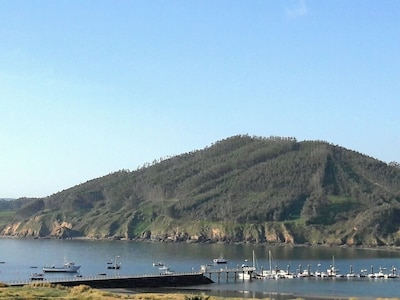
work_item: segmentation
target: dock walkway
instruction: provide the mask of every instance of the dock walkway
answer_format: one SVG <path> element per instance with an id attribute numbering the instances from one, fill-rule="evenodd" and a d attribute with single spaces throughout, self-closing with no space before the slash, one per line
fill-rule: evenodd
<path id="1" fill-rule="evenodd" d="M 99 276 L 101 275 L 93 276 L 71 277 L 45 279 L 38 282 L 46 282 L 54 284 L 59 284 L 65 286 L 87 285 L 93 288 L 130 288 L 163 287 L 192 286 L 190 285 L 209 284 L 214 282 L 211 279 L 206 277 L 202 272 L 194 272 L 190 273 L 177 273 L 166 275 L 127 275 L 105 276 Z M 34 283 L 39 281 L 26 280 L 24 281 L 20 281 L 4 282 L 10 286 L 22 286 Z"/>
<path id="2" fill-rule="evenodd" d="M 245 279 L 238 279 L 238 274 L 243 274 L 249 272 L 251 275 L 252 271 L 247 271 L 240 267 L 234 268 L 208 268 L 204 266 L 202 266 L 201 272 L 211 280 L 213 280 L 219 283 L 221 282 L 221 279 L 225 279 L 226 283 L 227 282 L 231 279 L 233 279 L 236 283 L 237 279 L 241 281 Z M 250 276 L 249 280 L 252 280 L 252 276 Z M 215 276 L 216 275 L 217 279 L 213 279 Z M 244 278 L 244 276 L 241 277 Z"/>

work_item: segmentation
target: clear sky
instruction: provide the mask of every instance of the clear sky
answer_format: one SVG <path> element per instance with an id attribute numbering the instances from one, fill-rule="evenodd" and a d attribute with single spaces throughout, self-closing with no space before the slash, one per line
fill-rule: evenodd
<path id="1" fill-rule="evenodd" d="M 0 5 L 0 131 L 1 142 L 0 163 L 0 197 L 42 197 L 121 169 L 133 170 L 153 160 L 204 148 L 219 140 L 238 134 L 262 136 L 288 136 L 303 140 L 323 140 L 373 157 L 385 162 L 400 161 L 400 0 L 331 0 L 236 1 L 232 0 L 131 1 L 75 0 L 1 0 Z"/>

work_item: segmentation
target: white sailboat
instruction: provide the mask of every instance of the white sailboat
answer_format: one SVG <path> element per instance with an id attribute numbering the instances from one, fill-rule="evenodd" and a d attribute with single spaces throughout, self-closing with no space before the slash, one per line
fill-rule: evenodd
<path id="1" fill-rule="evenodd" d="M 308 264 L 306 269 L 303 270 L 301 265 L 299 265 L 299 267 L 297 277 L 302 277 L 300 278 L 306 277 L 310 277 L 314 275 L 312 274 L 310 269 L 310 265 Z"/>
<path id="2" fill-rule="evenodd" d="M 267 279 L 271 279 L 275 278 L 276 273 L 277 272 L 272 270 L 272 255 L 270 249 L 268 253 L 269 263 L 269 270 L 263 270 L 262 275 L 263 277 Z"/>
<path id="3" fill-rule="evenodd" d="M 335 263 L 334 256 L 332 258 L 332 266 L 331 264 L 328 270 L 327 268 L 327 276 L 330 277 L 344 277 L 344 275 L 340 274 L 338 269 L 335 267 Z"/>
<path id="4" fill-rule="evenodd" d="M 241 267 L 242 271 L 238 273 L 238 275 L 239 279 L 244 280 L 249 280 L 253 278 L 254 274 L 253 274 L 256 269 L 255 264 L 255 254 L 253 249 L 253 264 L 252 266 L 248 266 L 247 264 L 247 260 L 245 260 L 245 262 Z"/>
<path id="5" fill-rule="evenodd" d="M 288 265 L 286 270 L 277 269 L 276 266 L 273 270 L 272 266 L 273 262 L 272 261 L 272 255 L 270 250 L 269 253 L 269 270 L 263 270 L 262 275 L 264 278 L 269 279 L 290 279 L 295 278 L 298 276 L 290 271 L 290 265 Z"/>
<path id="6" fill-rule="evenodd" d="M 353 278 L 357 277 L 357 273 L 356 275 L 353 270 L 353 265 L 350 265 L 350 268 L 349 273 L 347 273 L 346 277 L 349 278 Z"/>

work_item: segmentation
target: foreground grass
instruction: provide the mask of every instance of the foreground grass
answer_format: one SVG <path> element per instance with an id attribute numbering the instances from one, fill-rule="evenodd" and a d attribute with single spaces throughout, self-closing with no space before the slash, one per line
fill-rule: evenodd
<path id="1" fill-rule="evenodd" d="M 39 282 L 21 287 L 8 287 L 0 282 L 0 299 L 13 299 L 17 300 L 22 299 L 83 299 L 109 300 L 122 299 L 147 300 L 241 300 L 239 299 L 249 300 L 249 298 L 229 298 L 209 296 L 202 294 L 194 294 L 164 293 L 136 293 L 132 294 L 126 293 L 116 293 L 90 288 L 89 286 L 83 285 L 72 287 L 66 287 L 59 285 L 54 285 L 49 283 Z M 344 297 L 332 297 L 334 298 L 324 297 L 320 298 L 316 297 L 303 298 L 299 297 L 293 297 L 283 298 L 281 299 L 292 300 L 336 300 L 340 299 L 353 300 L 363 299 L 352 297 L 348 298 Z M 375 298 L 378 300 L 400 300 L 400 298 Z M 259 300 L 272 300 L 277 298 L 273 297 L 271 298 L 264 298 Z"/>
<path id="2" fill-rule="evenodd" d="M 81 285 L 73 287 L 66 287 L 43 282 L 37 282 L 21 287 L 8 287 L 0 283 L 0 299 L 81 299 L 93 299 L 106 300 L 123 299 L 146 300 L 211 300 L 209 296 L 195 295 L 187 295 L 175 293 L 174 294 L 140 293 L 131 294 L 123 293 L 115 293 L 91 288 L 85 285 Z M 224 299 L 217 297 L 213 297 L 213 300 Z"/>
<path id="3" fill-rule="evenodd" d="M 34 284 L 27 285 L 23 287 L 0 287 L 0 299 L 130 299 L 129 297 L 125 297 L 125 295 L 114 295 L 111 293 L 93 289 L 87 286 L 82 285 L 70 288 L 59 285 L 52 285 L 48 283 L 32 283 Z"/>

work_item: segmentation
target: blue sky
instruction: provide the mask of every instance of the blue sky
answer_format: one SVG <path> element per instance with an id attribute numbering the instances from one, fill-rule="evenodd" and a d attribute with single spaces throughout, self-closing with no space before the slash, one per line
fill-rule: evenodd
<path id="1" fill-rule="evenodd" d="M 238 134 L 262 136 L 288 136 L 303 140 L 324 140 L 387 162 L 400 161 L 399 113 L 400 109 L 400 1 L 294 0 L 272 1 L 207 1 L 97 1 L 60 0 L 56 1 L 11 1 L 0 1 L 0 98 L 1 116 L 0 197 L 42 197 L 121 169 L 133 170 L 152 160 L 203 148 L 219 140 Z"/>

